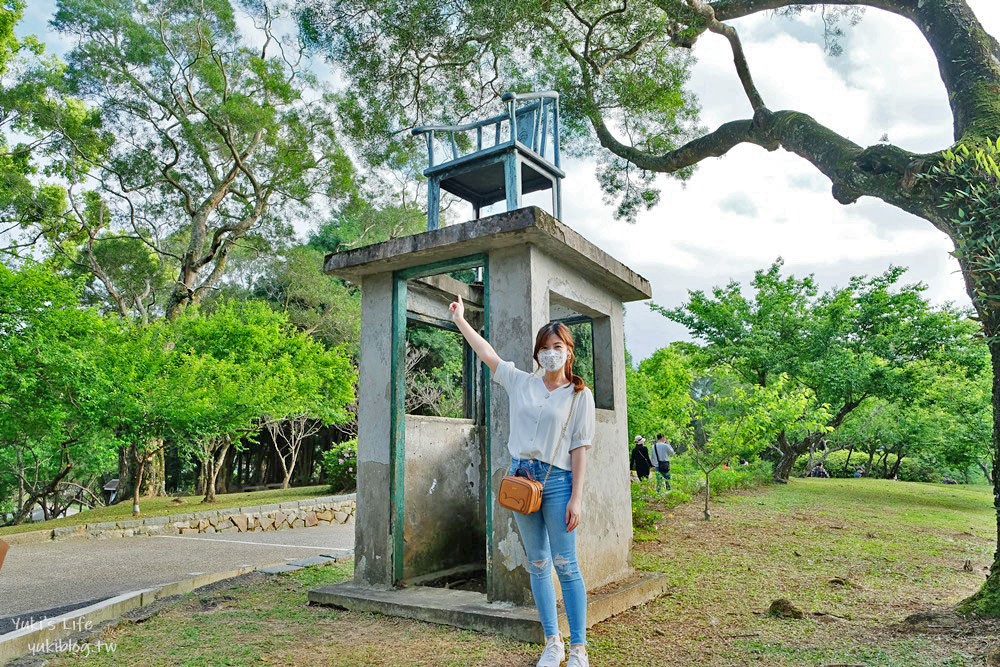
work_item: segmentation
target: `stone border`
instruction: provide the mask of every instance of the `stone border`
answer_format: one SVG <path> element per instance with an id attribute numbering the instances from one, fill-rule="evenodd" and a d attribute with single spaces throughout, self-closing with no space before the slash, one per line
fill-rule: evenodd
<path id="1" fill-rule="evenodd" d="M 326 496 L 303 500 L 146 518 L 76 525 L 0 536 L 11 545 L 75 539 L 104 539 L 137 536 L 266 531 L 334 524 L 353 524 L 356 507 L 356 494 Z"/>

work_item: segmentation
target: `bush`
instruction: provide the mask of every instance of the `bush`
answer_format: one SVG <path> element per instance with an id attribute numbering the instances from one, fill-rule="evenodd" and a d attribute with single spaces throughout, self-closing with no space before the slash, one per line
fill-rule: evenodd
<path id="1" fill-rule="evenodd" d="M 631 483 L 632 516 L 633 530 L 653 530 L 657 521 L 662 520 L 662 513 L 649 507 L 650 503 L 656 502 L 657 498 L 655 487 L 651 486 L 648 481 Z"/>
<path id="2" fill-rule="evenodd" d="M 637 531 L 651 531 L 662 518 L 662 509 L 669 509 L 690 501 L 692 497 L 704 489 L 704 475 L 687 455 L 682 454 L 671 458 L 671 491 L 659 494 L 656 489 L 655 471 L 651 473 L 651 479 L 631 483 L 632 515 L 633 528 Z M 715 496 L 739 489 L 756 487 L 770 482 L 774 467 L 768 462 L 758 460 L 747 466 L 733 466 L 728 469 L 719 468 L 710 473 L 711 493 Z"/>
<path id="3" fill-rule="evenodd" d="M 712 496 L 716 496 L 736 490 L 755 487 L 770 483 L 773 473 L 772 463 L 761 460 L 755 460 L 746 466 L 730 465 L 728 469 L 717 468 L 709 474 Z M 705 484 L 704 475 L 691 458 L 685 454 L 672 458 L 671 466 L 672 488 L 691 496 L 701 492 Z"/>
<path id="4" fill-rule="evenodd" d="M 322 465 L 326 481 L 330 484 L 330 492 L 336 493 L 356 490 L 357 482 L 357 439 L 352 439 L 335 445 L 324 454 Z"/>

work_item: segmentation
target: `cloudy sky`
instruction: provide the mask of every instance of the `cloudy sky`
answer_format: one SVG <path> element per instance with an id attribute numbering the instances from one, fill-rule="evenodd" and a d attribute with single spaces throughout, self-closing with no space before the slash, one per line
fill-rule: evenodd
<path id="1" fill-rule="evenodd" d="M 746 283 L 756 271 L 782 256 L 787 271 L 800 275 L 813 273 L 823 288 L 843 285 L 851 275 L 879 273 L 891 265 L 909 266 L 908 282 L 925 282 L 933 302 L 969 305 L 949 239 L 924 221 L 868 197 L 847 208 L 832 200 L 829 182 L 809 164 L 790 154 L 746 146 L 705 162 L 685 185 L 664 178 L 662 203 L 632 225 L 613 221 L 610 208 L 603 204 L 591 163 L 568 163 L 564 192 L 564 221 L 651 281 L 655 303 L 671 307 L 683 303 L 689 290 L 709 289 L 733 279 Z M 877 142 L 885 133 L 893 143 L 914 151 L 933 151 L 950 145 L 952 123 L 946 97 L 931 51 L 911 22 L 871 8 L 860 25 L 847 31 L 841 57 L 825 56 L 819 15 L 807 13 L 793 20 L 762 15 L 736 21 L 757 86 L 770 109 L 794 109 L 807 113 L 862 146 Z M 694 48 L 697 60 L 690 86 L 702 103 L 702 125 L 713 128 L 726 121 L 750 116 L 750 109 L 734 71 L 727 41 L 709 33 Z M 672 341 L 687 338 L 685 330 L 653 312 L 642 302 L 629 305 L 625 331 L 628 347 L 637 360 Z M 46 28 L 55 0 L 31 0 L 21 32 L 38 33 L 56 53 L 68 47 Z M 968 0 L 989 32 L 1000 37 L 1000 1 Z"/>
<path id="2" fill-rule="evenodd" d="M 845 208 L 830 196 L 830 182 L 806 162 L 789 153 L 745 146 L 703 163 L 686 186 L 664 179 L 663 202 L 632 225 L 612 222 L 589 165 L 573 165 L 567 174 L 564 221 L 651 281 L 655 303 L 668 306 L 683 304 L 688 290 L 706 290 L 734 279 L 744 283 L 780 255 L 787 270 L 797 275 L 814 274 L 823 288 L 844 285 L 851 275 L 879 273 L 891 265 L 909 266 L 908 282 L 926 282 L 930 300 L 970 306 L 949 239 L 926 222 L 869 197 Z M 885 133 L 893 143 L 914 151 L 932 151 L 951 145 L 952 119 L 932 51 L 912 23 L 887 13 L 869 8 L 861 24 L 848 31 L 841 57 L 825 56 L 819 15 L 806 14 L 795 20 L 762 16 L 736 21 L 755 80 L 769 108 L 802 110 L 862 146 L 876 143 Z M 721 37 L 707 34 L 698 42 L 691 88 L 701 99 L 704 125 L 713 128 L 728 120 L 750 117 L 750 109 L 734 70 L 728 43 Z M 686 339 L 686 330 L 637 302 L 628 307 L 626 334 L 629 349 L 637 360 L 674 340 Z M 968 0 L 992 35 L 1000 35 L 1000 1 Z"/>

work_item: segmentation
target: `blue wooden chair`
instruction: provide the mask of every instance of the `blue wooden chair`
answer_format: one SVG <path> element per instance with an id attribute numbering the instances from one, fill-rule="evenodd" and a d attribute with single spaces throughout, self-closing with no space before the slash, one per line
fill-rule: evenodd
<path id="1" fill-rule="evenodd" d="M 465 125 L 416 127 L 412 131 L 413 135 L 425 135 L 430 166 L 423 172 L 428 179 L 428 231 L 439 227 L 441 189 L 472 203 L 477 220 L 483 207 L 506 199 L 507 211 L 521 208 L 523 194 L 551 188 L 554 217 L 561 218 L 561 180 L 565 175 L 560 166 L 558 93 L 553 91 L 522 94 L 508 92 L 501 97 L 508 109 L 503 114 Z M 443 143 L 445 162 L 436 162 L 438 143 Z"/>

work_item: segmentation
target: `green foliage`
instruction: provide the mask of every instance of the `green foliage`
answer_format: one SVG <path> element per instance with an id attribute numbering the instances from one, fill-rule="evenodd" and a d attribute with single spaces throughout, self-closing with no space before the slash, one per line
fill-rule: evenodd
<path id="1" fill-rule="evenodd" d="M 883 469 L 894 470 L 897 459 L 896 453 L 883 456 L 885 452 L 878 452 L 870 467 L 867 453 L 856 451 L 850 456 L 850 465 L 848 465 L 848 450 L 837 450 L 827 455 L 824 460 L 824 466 L 832 478 L 853 478 L 858 467 L 865 468 L 865 477 L 882 476 Z M 918 482 L 940 482 L 944 476 L 963 481 L 965 474 L 948 469 L 941 469 L 932 462 L 921 458 L 904 458 L 900 464 L 897 476 L 899 481 Z M 795 464 L 795 473 L 802 476 L 807 475 L 808 455 L 799 457 Z M 813 461 L 814 465 L 821 460 L 821 456 L 814 456 Z"/>
<path id="2" fill-rule="evenodd" d="M 256 434 L 263 419 L 284 419 L 304 416 L 326 425 L 348 420 L 347 406 L 353 402 L 356 372 L 347 353 L 341 348 L 330 349 L 292 326 L 287 317 L 261 302 L 219 302 L 210 313 L 192 309 L 173 322 L 157 321 L 142 325 L 79 306 L 80 290 L 76 284 L 60 277 L 47 266 L 29 264 L 15 272 L 0 265 L 0 460 L 0 491 L 7 501 L 15 484 L 14 475 L 32 475 L 28 489 L 42 490 L 71 471 L 69 479 L 87 484 L 117 466 L 117 452 L 123 449 L 135 460 L 167 447 L 204 459 L 218 453 L 219 442 L 239 446 L 241 439 Z"/>
<path id="3" fill-rule="evenodd" d="M 688 502 L 697 494 L 704 493 L 705 477 L 694 461 L 690 454 L 682 454 L 671 458 L 671 490 L 664 492 L 657 492 L 654 478 L 631 483 L 633 527 L 639 534 L 636 538 L 642 540 L 642 534 L 654 530 L 663 517 L 662 509 L 669 509 Z M 729 461 L 727 466 L 714 469 L 710 474 L 710 492 L 713 497 L 718 497 L 734 491 L 755 488 L 770 483 L 772 478 L 772 465 L 767 461 L 756 460 L 746 465 L 738 465 L 738 461 Z"/>
<path id="4" fill-rule="evenodd" d="M 740 465 L 738 458 L 724 462 L 724 466 L 718 467 L 711 471 L 709 478 L 711 496 L 719 496 L 737 490 L 752 488 L 771 483 L 772 463 L 760 459 L 749 461 L 748 465 Z M 690 453 L 685 453 L 671 458 L 671 486 L 674 491 L 691 496 L 704 492 L 705 476 Z"/>
<path id="5" fill-rule="evenodd" d="M 651 502 L 655 502 L 657 493 L 649 483 L 639 482 L 632 482 L 631 489 L 632 523 L 635 531 L 649 531 L 655 529 L 656 523 L 662 519 L 662 513 L 649 507 Z"/>
<path id="6" fill-rule="evenodd" d="M 311 246 L 305 245 L 292 247 L 280 257 L 274 261 L 269 270 L 257 283 L 254 293 L 268 301 L 276 309 L 285 313 L 298 329 L 314 337 L 331 347 L 345 344 L 353 356 L 357 356 L 360 340 L 360 295 L 357 289 L 348 287 L 344 282 L 322 273 L 323 253 Z"/>
<path id="7" fill-rule="evenodd" d="M 552 89 L 560 91 L 564 141 L 576 153 L 589 153 L 599 147 L 589 120 L 597 115 L 626 130 L 635 146 L 658 155 L 689 140 L 697 129 L 698 103 L 683 91 L 692 59 L 689 49 L 671 47 L 689 30 L 703 21 L 683 3 L 672 2 L 667 6 L 644 3 L 622 5 L 603 0 L 578 6 L 543 2 L 464 0 L 444 3 L 419 0 L 388 4 L 371 0 L 310 0 L 299 5 L 300 23 L 305 40 L 326 52 L 349 81 L 339 105 L 346 129 L 366 161 L 418 173 L 425 153 L 403 130 L 420 124 L 461 122 L 497 106 L 499 92 Z M 618 213 L 629 218 L 659 199 L 649 173 L 601 153 L 599 180 L 606 197 L 619 200 Z M 581 69 L 587 58 L 597 67 Z"/>
<path id="8" fill-rule="evenodd" d="M 965 313 L 949 308 L 934 309 L 923 296 L 923 285 L 899 285 L 904 269 L 895 267 L 876 277 L 853 277 L 846 286 L 820 294 L 812 277 L 782 276 L 780 259 L 765 270 L 757 271 L 751 285 L 753 295 L 747 295 L 736 281 L 706 292 L 690 292 L 688 302 L 676 309 L 653 306 L 661 314 L 688 327 L 693 336 L 705 343 L 699 354 L 705 368 L 729 367 L 743 383 L 770 388 L 784 374 L 784 386 L 789 392 L 812 391 L 816 406 L 828 406 L 828 420 L 812 432 L 801 422 L 788 422 L 796 427 L 785 430 L 777 448 L 789 465 L 811 445 L 820 441 L 830 429 L 838 429 L 853 412 L 875 401 L 895 402 L 902 406 L 923 406 L 930 412 L 953 414 L 958 421 L 976 415 L 960 442 L 967 460 L 982 450 L 983 380 L 988 361 L 976 325 Z M 932 425 L 930 418 L 919 423 Z"/>
<path id="9" fill-rule="evenodd" d="M 373 244 L 401 236 L 417 233 L 426 229 L 426 214 L 417 207 L 392 205 L 378 206 L 355 196 L 340 209 L 335 217 L 321 224 L 309 237 L 308 245 L 324 253 L 332 253 Z"/>
<path id="10" fill-rule="evenodd" d="M 427 414 L 437 416 L 459 418 L 464 417 L 464 396 L 463 341 L 459 333 L 412 322 L 407 325 L 406 394 L 406 411 L 410 414 Z"/>
<path id="11" fill-rule="evenodd" d="M 96 311 L 78 307 L 79 286 L 55 275 L 48 266 L 29 263 L 15 272 L 0 264 L 0 491 L 12 492 L 20 478 L 27 492 L 26 502 L 36 497 L 58 501 L 57 483 L 75 482 L 87 486 L 115 460 L 115 447 L 100 423 L 101 407 L 111 386 L 93 351 L 116 333 L 113 326 L 101 318 Z"/>
<path id="12" fill-rule="evenodd" d="M 810 389 L 796 386 L 784 375 L 777 376 L 766 386 L 743 383 L 736 376 L 718 369 L 710 375 L 698 379 L 694 386 L 694 433 L 688 450 L 692 459 L 702 472 L 706 474 L 735 457 L 752 458 L 774 440 L 781 431 L 807 433 L 827 429 L 824 425 L 829 418 L 828 408 L 817 403 Z"/>
<path id="13" fill-rule="evenodd" d="M 333 445 L 331 449 L 324 453 L 322 466 L 325 480 L 329 483 L 331 493 L 354 491 L 357 485 L 357 440 L 353 439 Z"/>
<path id="14" fill-rule="evenodd" d="M 949 218 L 949 233 L 955 243 L 954 255 L 964 267 L 970 279 L 969 284 L 974 293 L 973 300 L 992 332 L 996 331 L 994 317 L 987 312 L 987 305 L 995 303 L 1000 297 L 1000 264 L 994 251 L 1000 242 L 1000 139 L 987 138 L 978 146 L 961 143 L 942 153 L 939 161 L 920 177 L 933 186 L 945 190 L 939 205 Z"/>
<path id="15" fill-rule="evenodd" d="M 187 305 L 199 303 L 223 280 L 229 261 L 249 247 L 268 253 L 284 247 L 293 237 L 292 223 L 333 207 L 357 192 L 352 165 L 336 134 L 333 96 L 307 69 L 300 45 L 274 28 L 286 24 L 283 5 L 235 7 L 229 0 L 192 1 L 59 0 L 52 27 L 73 46 L 66 65 L 50 62 L 26 69 L 0 103 L 32 98 L 35 104 L 20 103 L 23 121 L 16 129 L 46 139 L 35 143 L 32 158 L 45 161 L 47 171 L 74 185 L 72 207 L 59 203 L 53 192 L 51 207 L 60 211 L 61 220 L 47 223 L 18 203 L 15 208 L 32 236 L 44 237 L 52 255 L 92 277 L 94 295 L 119 313 L 147 319 L 167 313 L 173 318 Z"/>
<path id="16" fill-rule="evenodd" d="M 685 441 L 691 418 L 692 401 L 690 389 L 694 378 L 691 359 L 683 352 L 683 346 L 674 345 L 658 350 L 639 364 L 638 368 L 626 368 L 626 387 L 628 399 L 629 434 L 634 435 L 643 434 L 648 438 L 662 432 L 669 440 L 679 443 Z"/>

